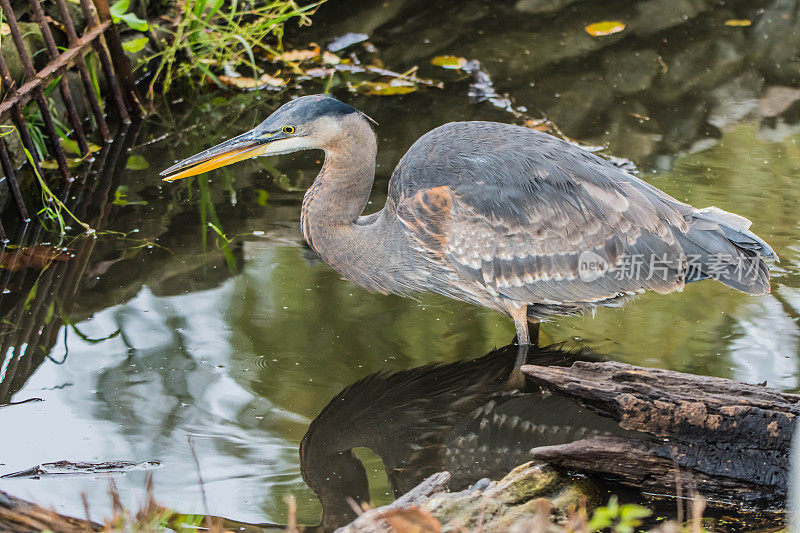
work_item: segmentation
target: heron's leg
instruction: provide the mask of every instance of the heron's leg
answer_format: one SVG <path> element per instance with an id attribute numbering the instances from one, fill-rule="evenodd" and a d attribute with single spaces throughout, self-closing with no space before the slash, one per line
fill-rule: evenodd
<path id="1" fill-rule="evenodd" d="M 508 306 L 509 313 L 515 323 L 515 327 L 517 335 L 517 345 L 530 345 L 530 340 L 528 326 L 527 309 L 527 305 L 517 306 L 512 304 Z"/>
<path id="2" fill-rule="evenodd" d="M 517 347 L 517 354 L 514 365 L 506 381 L 504 388 L 506 390 L 523 390 L 525 386 L 525 376 L 521 370 L 521 366 L 527 363 L 528 354 L 531 348 L 531 344 L 519 344 Z"/>
<path id="3" fill-rule="evenodd" d="M 540 320 L 536 319 L 529 320 L 530 336 L 530 344 L 534 346 L 539 346 L 539 342 Z"/>
<path id="4" fill-rule="evenodd" d="M 517 336 L 518 351 L 514 366 L 506 382 L 505 387 L 506 390 L 522 390 L 525 385 L 525 375 L 520 371 L 521 366 L 527 362 L 527 358 L 531 345 L 531 340 L 528 327 L 529 327 L 527 313 L 528 305 L 518 307 L 512 304 L 508 308 L 509 314 L 514 319 Z M 534 326 L 535 342 L 538 342 L 538 321 L 536 321 Z"/>

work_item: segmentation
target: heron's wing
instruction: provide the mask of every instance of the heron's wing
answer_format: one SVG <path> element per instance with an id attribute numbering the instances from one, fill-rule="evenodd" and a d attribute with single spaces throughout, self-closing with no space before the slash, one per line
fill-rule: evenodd
<path id="1" fill-rule="evenodd" d="M 685 256 L 676 235 L 687 232 L 687 217 L 695 210 L 583 150 L 561 143 L 554 151 L 547 140 L 530 151 L 525 144 L 495 143 L 492 149 L 482 150 L 483 143 L 472 143 L 473 150 L 428 152 L 423 163 L 411 161 L 415 169 L 397 167 L 401 172 L 419 170 L 424 174 L 414 182 L 394 183 L 398 216 L 407 232 L 430 259 L 453 269 L 463 277 L 501 296 L 528 303 L 568 303 L 598 301 L 647 289 L 665 293 L 680 288 L 685 281 Z M 600 276 L 581 267 L 592 261 L 608 267 Z"/>

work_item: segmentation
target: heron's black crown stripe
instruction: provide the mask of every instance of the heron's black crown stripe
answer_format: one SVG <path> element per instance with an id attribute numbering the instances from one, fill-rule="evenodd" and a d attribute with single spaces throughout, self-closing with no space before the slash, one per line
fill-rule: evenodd
<path id="1" fill-rule="evenodd" d="M 326 96 L 322 96 L 312 105 L 307 105 L 295 111 L 297 119 L 304 120 L 312 120 L 322 116 L 342 116 L 360 112 L 356 109 L 334 98 Z"/>

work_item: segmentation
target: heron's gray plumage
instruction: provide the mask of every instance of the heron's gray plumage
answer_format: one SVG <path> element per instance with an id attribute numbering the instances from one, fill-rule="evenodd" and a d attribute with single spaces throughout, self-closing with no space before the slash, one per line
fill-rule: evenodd
<path id="1" fill-rule="evenodd" d="M 768 291 L 768 272 L 761 260 L 754 280 L 740 283 L 733 275 L 739 259 L 773 255 L 768 246 L 739 223 L 747 219 L 719 211 L 699 210 L 679 201 L 591 153 L 546 134 L 518 126 L 487 122 L 448 123 L 422 136 L 405 155 L 392 176 L 389 193 L 407 233 L 427 254 L 428 259 L 455 270 L 462 279 L 485 288 L 490 294 L 530 305 L 529 314 L 535 317 L 608 302 L 646 290 L 668 292 L 681 289 L 687 280 L 687 256 L 730 257 L 731 264 L 718 267 L 720 280 L 740 290 L 757 294 Z M 611 267 L 606 274 L 590 281 L 581 280 L 577 266 L 581 252 L 598 253 Z M 640 275 L 619 275 L 633 257 L 639 262 Z M 709 275 L 700 268 L 697 278 Z"/>
<path id="2" fill-rule="evenodd" d="M 304 198 L 300 222 L 308 244 L 339 273 L 368 290 L 405 295 L 416 292 L 432 292 L 494 309 L 514 317 L 519 333 L 527 337 L 525 315 L 535 320 L 555 314 L 569 314 L 602 305 L 616 305 L 631 295 L 649 290 L 665 293 L 682 289 L 687 282 L 712 277 L 733 288 L 758 295 L 769 291 L 769 272 L 761 257 L 775 258 L 772 248 L 750 231 L 748 219 L 715 208 L 695 209 L 587 151 L 549 135 L 523 127 L 491 122 L 458 122 L 446 124 L 423 135 L 401 159 L 391 178 L 386 206 L 379 212 L 361 217 L 373 185 L 377 144 L 368 116 L 326 95 L 302 97 L 283 106 L 245 137 L 248 143 L 264 137 L 265 155 L 315 147 L 326 151 L 323 168 Z M 608 266 L 600 276 L 580 276 L 580 258 L 589 253 Z M 749 277 L 742 277 L 742 263 L 752 266 Z M 186 168 L 181 162 L 169 170 Z"/>

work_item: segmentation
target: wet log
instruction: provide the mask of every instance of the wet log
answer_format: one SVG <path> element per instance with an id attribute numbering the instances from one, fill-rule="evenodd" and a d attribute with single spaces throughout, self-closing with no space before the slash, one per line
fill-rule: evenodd
<path id="1" fill-rule="evenodd" d="M 522 371 L 543 388 L 572 399 L 617 422 L 632 435 L 624 437 L 598 437 L 555 446 L 532 449 L 533 457 L 567 469 L 611 477 L 623 483 L 650 492 L 675 495 L 677 483 L 713 498 L 761 507 L 781 506 L 786 496 L 791 439 L 800 403 L 800 396 L 731 380 L 635 366 L 614 362 L 577 362 L 570 367 L 523 366 Z"/>
<path id="2" fill-rule="evenodd" d="M 37 505 L 12 496 L 0 490 L 0 531 L 11 533 L 37 533 L 43 531 L 51 531 L 55 533 L 101 531 L 105 529 L 99 524 L 85 520 L 65 516 Z"/>

